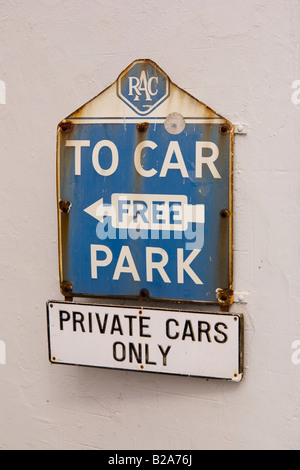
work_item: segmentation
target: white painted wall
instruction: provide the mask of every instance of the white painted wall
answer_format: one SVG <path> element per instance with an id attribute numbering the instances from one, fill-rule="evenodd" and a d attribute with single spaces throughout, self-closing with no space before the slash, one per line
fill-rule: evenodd
<path id="1" fill-rule="evenodd" d="M 291 344 L 300 338 L 299 251 L 300 207 L 300 135 L 299 128 L 300 106 L 292 102 L 292 83 L 300 78 L 300 4 L 298 0 L 40 0 L 0 0 L 0 79 L 6 84 L 6 100 L 0 99 L 0 268 L 0 347 L 7 355 L 0 358 L 0 449 L 300 449 L 300 371 L 299 356 Z M 235 235 L 234 276 L 236 291 L 249 291 L 248 304 L 233 306 L 231 311 L 245 313 L 245 379 L 239 384 L 220 381 L 130 372 L 49 365 L 45 303 L 49 299 L 63 299 L 59 291 L 55 180 L 56 125 L 59 121 L 111 84 L 122 70 L 135 59 L 145 57 L 155 60 L 177 84 L 233 122 L 246 122 L 249 126 L 248 135 L 236 137 L 234 172 Z"/>

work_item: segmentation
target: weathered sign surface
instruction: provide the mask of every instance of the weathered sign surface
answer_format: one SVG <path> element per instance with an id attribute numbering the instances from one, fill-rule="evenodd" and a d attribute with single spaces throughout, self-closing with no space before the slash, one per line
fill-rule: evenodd
<path id="1" fill-rule="evenodd" d="M 232 198 L 231 184 L 234 126 L 221 116 L 171 82 L 169 78 L 153 61 L 137 60 L 126 69 L 112 85 L 59 124 L 57 150 L 60 274 L 62 292 L 65 296 L 148 297 L 155 299 L 207 302 L 229 305 L 232 301 Z"/>
<path id="2" fill-rule="evenodd" d="M 52 363 L 121 369 L 201 377 L 220 378 L 239 382 L 242 378 L 241 344 L 242 340 L 242 315 L 195 313 L 173 311 L 90 305 L 67 302 L 48 302 L 49 356 Z"/>

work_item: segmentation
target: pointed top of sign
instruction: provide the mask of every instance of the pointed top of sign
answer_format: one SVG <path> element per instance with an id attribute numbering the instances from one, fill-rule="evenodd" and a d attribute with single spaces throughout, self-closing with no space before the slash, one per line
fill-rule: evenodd
<path id="1" fill-rule="evenodd" d="M 206 105 L 173 83 L 168 76 L 156 63 L 149 59 L 138 59 L 131 63 L 119 76 L 115 82 L 90 101 L 69 116 L 69 118 L 89 118 L 93 119 L 102 118 L 135 118 L 140 119 L 144 117 L 149 118 L 165 118 L 171 114 L 178 113 L 185 118 L 221 119 L 226 120 Z"/>

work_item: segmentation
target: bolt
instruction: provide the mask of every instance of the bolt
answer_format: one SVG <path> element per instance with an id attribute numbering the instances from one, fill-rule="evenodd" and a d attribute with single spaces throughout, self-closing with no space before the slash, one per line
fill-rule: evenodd
<path id="1" fill-rule="evenodd" d="M 74 127 L 74 124 L 70 121 L 62 121 L 58 126 L 60 130 L 64 133 L 67 133 L 72 131 Z"/>
<path id="2" fill-rule="evenodd" d="M 70 212 L 71 204 L 69 201 L 62 201 L 62 199 L 59 203 L 59 208 L 63 213 L 68 214 Z"/>
<path id="3" fill-rule="evenodd" d="M 149 291 L 146 289 L 141 289 L 140 294 L 141 298 L 142 297 L 148 298 L 149 296 Z"/>
<path id="4" fill-rule="evenodd" d="M 69 282 L 63 282 L 61 286 L 61 288 L 64 294 L 68 294 L 72 293 L 72 289 L 73 287 L 71 283 Z"/>
<path id="5" fill-rule="evenodd" d="M 146 132 L 148 130 L 149 124 L 148 122 L 141 122 L 143 123 L 138 123 L 136 127 L 139 132 Z"/>
<path id="6" fill-rule="evenodd" d="M 233 293 L 232 289 L 217 289 L 217 291 L 216 292 L 218 301 L 220 302 L 222 306 L 226 306 L 230 304 L 231 300 L 232 295 L 233 297 Z"/>
<path id="7" fill-rule="evenodd" d="M 228 124 L 226 123 L 221 125 L 220 124 L 219 131 L 222 135 L 223 134 L 230 132 L 231 128 L 232 127 Z"/>
<path id="8" fill-rule="evenodd" d="M 222 209 L 220 212 L 220 216 L 224 218 L 226 218 L 230 216 L 230 212 L 226 209 Z"/>

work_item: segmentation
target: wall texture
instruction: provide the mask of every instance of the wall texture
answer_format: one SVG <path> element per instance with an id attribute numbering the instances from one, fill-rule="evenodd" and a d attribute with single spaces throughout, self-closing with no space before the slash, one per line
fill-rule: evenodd
<path id="1" fill-rule="evenodd" d="M 299 253 L 300 205 L 300 135 L 299 128 L 300 106 L 292 97 L 294 80 L 300 80 L 300 3 L 296 0 L 149 0 L 40 0 L 0 0 L 0 79 L 6 84 L 6 100 L 0 99 L 0 339 L 6 350 L 6 360 L 0 360 L 0 449 L 300 449 L 300 365 L 293 344 L 300 339 Z M 248 135 L 236 136 L 234 170 L 234 282 L 236 291 L 248 292 L 247 303 L 233 305 L 231 311 L 245 314 L 245 378 L 240 384 L 212 380 L 53 365 L 48 362 L 46 303 L 48 299 L 62 299 L 59 289 L 56 208 L 56 126 L 62 119 L 115 81 L 119 73 L 136 58 L 151 58 L 170 76 L 171 80 L 233 122 L 248 123 Z"/>

